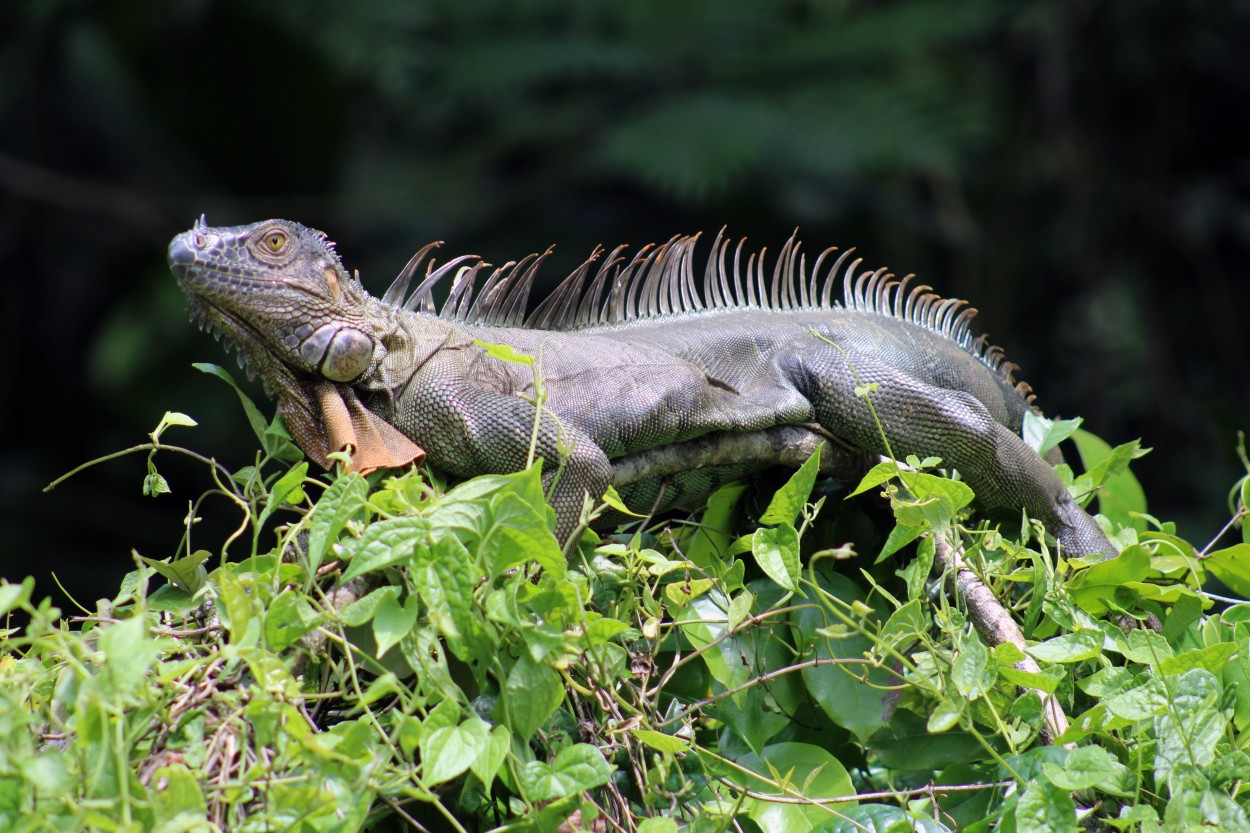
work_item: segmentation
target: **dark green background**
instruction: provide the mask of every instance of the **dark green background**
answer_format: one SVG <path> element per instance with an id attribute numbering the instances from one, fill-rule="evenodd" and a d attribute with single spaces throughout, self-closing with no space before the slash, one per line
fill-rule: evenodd
<path id="1" fill-rule="evenodd" d="M 599 243 L 643 243 L 721 227 L 775 249 L 798 226 L 809 247 L 857 245 L 869 263 L 917 273 L 943 293 L 969 298 L 983 310 L 979 323 L 1022 369 L 1050 415 L 1084 415 L 1088 426 L 1114 443 L 1140 437 L 1157 451 L 1136 467 L 1157 512 L 1203 543 L 1225 523 L 1224 492 L 1241 471 L 1233 451 L 1237 430 L 1249 427 L 1250 75 L 1246 70 L 1250 4 L 1176 1 L 868 2 L 612 2 L 322 2 L 10 0 L 0 5 L 0 361 L 4 362 L 0 415 L 0 575 L 36 574 L 47 593 L 53 571 L 88 604 L 131 566 L 130 548 L 159 559 L 172 554 L 188 503 L 208 485 L 200 468 L 160 458 L 175 493 L 154 500 L 141 497 L 142 455 L 94 468 L 45 496 L 41 486 L 77 463 L 142 441 L 166 409 L 186 411 L 202 423 L 166 436 L 241 467 L 255 446 L 232 393 L 188 366 L 193 361 L 225 362 L 225 353 L 190 324 L 164 262 L 166 241 L 204 212 L 214 225 L 285 216 L 327 230 L 372 290 L 379 293 L 417 247 L 435 238 L 498 263 L 556 243 L 551 282 Z M 202 509 L 228 526 L 238 519 L 220 498 Z M 195 537 L 216 548 L 211 529 Z"/>

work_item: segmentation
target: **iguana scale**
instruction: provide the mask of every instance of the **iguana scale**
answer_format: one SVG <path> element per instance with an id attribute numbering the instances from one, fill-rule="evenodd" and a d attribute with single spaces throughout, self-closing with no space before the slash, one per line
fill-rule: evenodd
<path id="1" fill-rule="evenodd" d="M 970 332 L 974 309 L 880 270 L 861 272 L 849 252 L 824 251 L 810 270 L 797 241 L 786 242 L 769 273 L 763 252 L 749 254 L 720 235 L 713 241 L 700 288 L 695 277 L 695 237 L 677 237 L 624 258 L 624 247 L 594 254 L 527 317 L 526 301 L 542 255 L 494 269 L 471 255 L 424 267 L 433 245 L 420 250 L 381 299 L 368 295 L 323 233 L 283 220 L 214 229 L 202 221 L 170 242 L 169 262 L 196 319 L 228 337 L 248 370 L 260 374 L 297 442 L 311 459 L 329 466 L 327 455 L 350 445 L 356 470 L 403 466 L 421 459 L 457 476 L 510 472 L 524 467 L 535 435 L 562 540 L 576 531 L 585 498 L 600 499 L 615 468 L 631 456 L 697 440 L 714 450 L 720 438 L 766 435 L 792 425 L 826 433 L 867 451 L 896 455 L 937 456 L 966 479 L 983 507 L 1021 509 L 1042 521 L 1070 556 L 1115 552 L 1099 525 L 1075 503 L 1053 469 L 1018 436 L 1032 398 L 998 351 Z M 769 463 L 764 458 L 642 479 L 628 495 L 643 510 L 696 504 L 718 485 Z M 503 345 L 536 358 L 545 398 L 537 412 L 534 370 L 491 355 L 486 345 Z M 449 299 L 436 311 L 431 289 L 451 276 Z M 871 399 L 880 428 L 858 388 L 874 383 Z M 840 302 L 832 297 L 840 274 L 845 288 Z"/>

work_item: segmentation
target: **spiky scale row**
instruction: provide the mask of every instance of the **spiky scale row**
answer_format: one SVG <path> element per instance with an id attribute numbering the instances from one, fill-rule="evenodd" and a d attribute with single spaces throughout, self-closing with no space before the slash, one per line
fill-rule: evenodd
<path id="1" fill-rule="evenodd" d="M 430 259 L 424 278 L 409 294 L 409 285 L 438 243 L 427 244 L 414 255 L 382 297 L 384 304 L 471 325 L 569 331 L 620 325 L 664 316 L 732 309 L 787 311 L 838 307 L 888 316 L 915 324 L 949 338 L 1004 378 L 1030 403 L 1035 399 L 1030 384 L 1015 379 L 1016 364 L 1005 360 L 1002 349 L 973 334 L 970 326 L 978 311 L 964 300 L 940 297 L 924 284 L 911 285 L 914 274 L 898 279 L 885 269 L 857 272 L 862 257 L 843 267 L 855 248 L 843 250 L 825 270 L 825 260 L 839 251 L 835 246 L 821 251 L 810 273 L 796 233 L 782 246 L 769 277 L 765 265 L 767 248 L 744 254 L 745 237 L 733 247 L 732 267 L 725 268 L 731 242 L 722 229 L 713 241 L 699 288 L 695 279 L 694 252 L 699 235 L 675 236 L 661 245 L 647 244 L 626 260 L 622 244 L 606 255 L 589 278 L 605 249 L 598 247 L 527 316 L 525 310 L 538 268 L 552 250 L 495 268 L 479 291 L 474 292 L 477 276 L 491 266 L 474 255 L 457 256 L 436 269 Z M 439 310 L 434 303 L 433 289 L 454 272 L 451 292 Z M 843 289 L 840 302 L 832 299 L 839 272 Z"/>

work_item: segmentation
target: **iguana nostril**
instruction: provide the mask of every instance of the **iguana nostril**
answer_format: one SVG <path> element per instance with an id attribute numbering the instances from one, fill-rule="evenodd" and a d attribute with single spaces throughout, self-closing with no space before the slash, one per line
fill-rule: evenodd
<path id="1" fill-rule="evenodd" d="M 171 265 L 190 265 L 195 263 L 198 256 L 218 245 L 221 239 L 219 235 L 201 232 L 193 230 L 177 236 L 171 241 L 168 251 L 168 260 Z"/>
<path id="2" fill-rule="evenodd" d="M 185 235 L 180 235 L 171 241 L 168 251 L 168 261 L 171 266 L 182 265 L 192 265 L 195 261 L 195 251 L 188 244 Z"/>

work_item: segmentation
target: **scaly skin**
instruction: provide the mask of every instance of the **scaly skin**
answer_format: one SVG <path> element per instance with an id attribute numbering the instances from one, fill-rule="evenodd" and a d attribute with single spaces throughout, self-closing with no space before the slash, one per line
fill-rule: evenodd
<path id="1" fill-rule="evenodd" d="M 324 235 L 289 221 L 274 220 L 243 227 L 192 229 L 171 241 L 169 262 L 196 315 L 227 336 L 274 395 L 301 448 L 321 464 L 345 442 L 355 447 L 357 469 L 403 465 L 425 454 L 434 466 L 461 476 L 516 471 L 525 465 L 537 417 L 537 456 L 544 459 L 562 541 L 576 530 L 584 499 L 599 499 L 611 478 L 614 459 L 722 432 L 756 432 L 782 425 L 811 425 L 871 452 L 897 455 L 938 456 L 963 475 L 984 508 L 1024 509 L 1047 526 L 1069 556 L 1115 553 L 1099 526 L 1075 504 L 1051 467 L 1018 437 L 1028 402 L 1004 374 L 942 332 L 888 314 L 817 303 L 786 309 L 725 305 L 567 331 L 468 324 L 399 308 L 368 295 L 345 270 Z M 747 473 L 731 466 L 682 474 L 660 489 L 657 483 L 642 483 L 632 494 L 664 507 L 695 504 L 727 478 Z M 481 343 L 504 344 L 537 358 L 547 397 L 542 415 L 536 415 L 534 373 L 527 367 L 492 357 Z M 872 399 L 881 429 L 855 387 L 876 382 Z"/>

